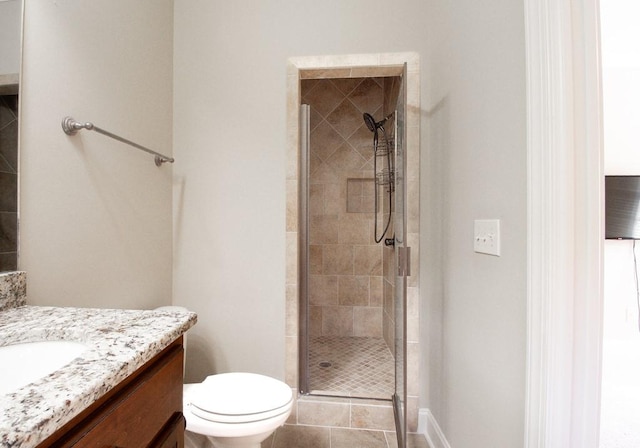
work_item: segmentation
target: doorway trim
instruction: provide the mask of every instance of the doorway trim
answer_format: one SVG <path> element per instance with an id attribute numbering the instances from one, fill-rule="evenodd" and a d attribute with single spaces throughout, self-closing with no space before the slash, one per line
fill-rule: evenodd
<path id="1" fill-rule="evenodd" d="M 299 314 L 298 275 L 299 270 L 298 215 L 300 155 L 299 151 L 300 79 L 305 78 L 363 77 L 397 75 L 398 68 L 407 63 L 407 99 L 406 136 L 407 158 L 411 160 L 407 173 L 407 195 L 406 200 L 408 212 L 407 244 L 412 247 L 411 256 L 412 274 L 407 280 L 407 354 L 406 358 L 407 420 L 410 432 L 417 431 L 419 382 L 418 367 L 420 363 L 419 328 L 419 245 L 420 227 L 419 216 L 420 98 L 420 84 L 419 55 L 413 52 L 394 53 L 315 56 L 289 58 L 287 68 L 287 114 L 286 221 L 286 362 L 285 381 L 293 388 L 298 388 Z"/>
<path id="2" fill-rule="evenodd" d="M 602 324 L 602 253 L 603 241 L 602 208 L 603 201 L 602 118 L 599 49 L 599 15 L 598 0 L 525 0 L 525 14 L 527 62 L 528 174 L 528 328 L 525 442 L 526 448 L 597 448 L 599 436 Z"/>

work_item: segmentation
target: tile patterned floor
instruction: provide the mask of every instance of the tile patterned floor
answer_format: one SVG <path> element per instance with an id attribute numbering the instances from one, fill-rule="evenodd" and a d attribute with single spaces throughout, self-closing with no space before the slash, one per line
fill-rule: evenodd
<path id="1" fill-rule="evenodd" d="M 363 337 L 334 337 L 323 336 L 311 338 L 309 349 L 309 364 L 310 388 L 313 394 L 318 394 L 339 396 L 388 399 L 394 394 L 394 359 L 388 347 L 382 338 Z"/>
<path id="2" fill-rule="evenodd" d="M 322 427 L 291 425 L 285 425 L 279 429 L 271 436 L 261 444 L 261 448 L 398 448 L 395 432 Z M 429 448 L 424 436 L 416 434 L 409 434 L 407 448 Z"/>

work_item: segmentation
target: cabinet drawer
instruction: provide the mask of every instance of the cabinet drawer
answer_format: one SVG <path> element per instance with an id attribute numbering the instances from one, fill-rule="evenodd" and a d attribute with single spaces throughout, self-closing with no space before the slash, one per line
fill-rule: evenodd
<path id="1" fill-rule="evenodd" d="M 76 448 L 101 448 L 106 447 L 139 448 L 148 446 L 156 437 L 160 428 L 164 427 L 177 414 L 181 414 L 182 402 L 183 351 L 181 346 L 176 350 L 170 352 L 111 402 L 107 402 L 82 430 L 77 435 L 76 441 L 67 445 Z"/>

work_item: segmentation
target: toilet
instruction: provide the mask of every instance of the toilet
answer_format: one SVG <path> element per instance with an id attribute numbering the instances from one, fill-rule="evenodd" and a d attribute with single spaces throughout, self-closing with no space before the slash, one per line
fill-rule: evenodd
<path id="1" fill-rule="evenodd" d="M 291 388 L 281 381 L 260 374 L 235 372 L 208 376 L 202 383 L 184 385 L 183 411 L 186 421 L 186 430 L 207 437 L 216 448 L 234 447 L 239 448 L 259 448 L 261 442 L 274 432 L 278 427 L 284 424 L 291 412 L 293 401 L 293 394 Z"/>
<path id="2" fill-rule="evenodd" d="M 260 448 L 261 443 L 279 427 L 283 425 L 291 413 L 294 399 L 292 390 L 286 383 L 264 375 L 242 372 L 232 372 L 207 376 L 201 383 L 183 385 L 183 412 L 186 422 L 185 447 L 197 445 L 204 446 L 201 439 L 206 438 L 216 448 Z M 157 311 L 188 311 L 181 307 L 160 307 Z"/>

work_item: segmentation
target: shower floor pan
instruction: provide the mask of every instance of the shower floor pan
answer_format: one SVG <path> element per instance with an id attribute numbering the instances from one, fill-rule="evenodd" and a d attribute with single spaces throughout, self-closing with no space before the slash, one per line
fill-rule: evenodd
<path id="1" fill-rule="evenodd" d="M 363 337 L 343 337 L 321 336 L 310 338 L 309 355 L 309 383 L 312 394 L 364 398 L 390 399 L 394 392 L 394 359 L 383 338 Z"/>

